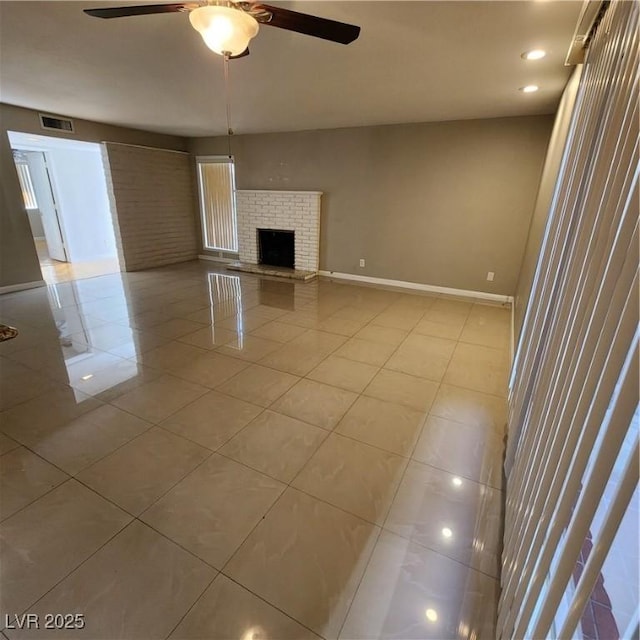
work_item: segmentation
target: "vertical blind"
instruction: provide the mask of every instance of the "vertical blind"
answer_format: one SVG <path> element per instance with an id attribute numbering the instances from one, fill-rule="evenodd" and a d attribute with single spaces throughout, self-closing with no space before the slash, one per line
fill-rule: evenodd
<path id="1" fill-rule="evenodd" d="M 631 637 L 638 632 L 638 613 L 637 534 L 623 535 L 629 522 L 637 521 L 638 479 L 638 243 L 638 2 L 617 1 L 608 4 L 591 39 L 513 366 L 509 402 L 509 441 L 505 466 L 507 477 L 502 583 L 497 630 L 499 639 L 599 637 L 585 630 L 587 625 L 608 624 L 607 636 Z M 631 610 L 622 602 L 624 594 L 610 598 L 609 608 L 598 609 L 599 621 L 587 617 L 595 594 L 614 586 L 611 563 L 616 553 L 633 566 L 622 589 L 631 592 Z"/>
<path id="2" fill-rule="evenodd" d="M 16 162 L 16 166 L 23 199 L 26 209 L 34 210 L 38 208 L 35 192 L 31 178 L 28 165 L 26 162 Z"/>
<path id="3" fill-rule="evenodd" d="M 236 252 L 238 248 L 237 243 L 237 227 L 235 205 L 235 182 L 233 161 L 228 157 L 197 157 L 197 168 L 198 184 L 204 248 Z"/>

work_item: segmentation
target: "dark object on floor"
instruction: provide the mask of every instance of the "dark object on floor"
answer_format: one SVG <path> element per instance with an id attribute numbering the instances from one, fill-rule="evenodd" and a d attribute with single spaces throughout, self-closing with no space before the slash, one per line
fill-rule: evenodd
<path id="1" fill-rule="evenodd" d="M 9 325 L 0 324 L 0 342 L 8 340 L 14 338 L 18 335 L 18 331 L 16 328 L 8 326 Z"/>

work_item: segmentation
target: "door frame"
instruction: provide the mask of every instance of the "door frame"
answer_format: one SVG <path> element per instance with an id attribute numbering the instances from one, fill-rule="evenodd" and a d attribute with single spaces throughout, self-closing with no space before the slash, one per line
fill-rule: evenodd
<path id="1" fill-rule="evenodd" d="M 26 151 L 41 152 L 44 158 L 45 168 L 54 205 L 56 220 L 62 243 L 62 247 L 65 258 L 64 262 L 70 263 L 68 248 L 68 244 L 64 224 L 64 219 L 60 202 L 60 198 L 56 189 L 56 181 L 54 175 L 55 170 L 53 161 L 51 159 L 49 151 L 45 149 L 23 149 Z"/>
<path id="2" fill-rule="evenodd" d="M 66 231 L 64 223 L 64 216 L 61 205 L 61 201 L 56 186 L 55 168 L 49 150 L 38 144 L 26 142 L 20 142 L 16 150 L 27 152 L 38 152 L 43 154 L 52 197 L 55 205 L 55 212 L 58 228 L 63 246 L 63 250 L 65 257 L 65 263 L 70 263 L 68 248 L 68 244 Z M 35 239 L 32 233 L 32 238 L 35 246 Z M 12 150 L 15 148 L 11 146 Z"/>

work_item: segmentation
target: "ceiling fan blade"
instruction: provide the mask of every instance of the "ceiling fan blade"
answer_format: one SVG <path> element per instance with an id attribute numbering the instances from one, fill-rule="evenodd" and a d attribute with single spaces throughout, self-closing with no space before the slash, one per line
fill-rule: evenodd
<path id="1" fill-rule="evenodd" d="M 90 16 L 107 19 L 131 16 L 187 11 L 191 6 L 190 4 L 178 3 L 173 4 L 164 4 L 114 7 L 91 9 L 85 9 L 84 12 Z"/>
<path id="2" fill-rule="evenodd" d="M 271 19 L 263 19 L 256 15 L 258 21 L 264 24 L 344 44 L 349 44 L 359 37 L 360 27 L 307 14 L 259 3 L 252 6 L 252 11 L 264 11 L 271 15 Z"/>

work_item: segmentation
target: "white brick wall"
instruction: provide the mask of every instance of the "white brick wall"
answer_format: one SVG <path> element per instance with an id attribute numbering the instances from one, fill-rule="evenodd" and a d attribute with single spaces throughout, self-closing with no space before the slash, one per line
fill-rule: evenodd
<path id="1" fill-rule="evenodd" d="M 190 155 L 183 153 L 106 142 L 102 147 L 108 189 L 114 218 L 115 235 L 119 256 L 124 270 L 131 271 L 196 259 L 198 253 L 197 220 L 194 209 L 194 200 Z"/>
<path id="2" fill-rule="evenodd" d="M 258 264 L 257 228 L 295 231 L 295 269 L 318 271 L 319 261 L 320 201 L 322 192 L 251 190 L 241 190 L 236 193 L 239 257 L 242 262 Z"/>

